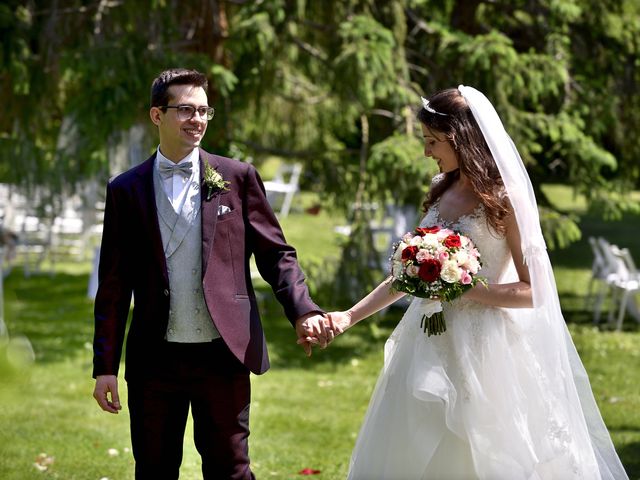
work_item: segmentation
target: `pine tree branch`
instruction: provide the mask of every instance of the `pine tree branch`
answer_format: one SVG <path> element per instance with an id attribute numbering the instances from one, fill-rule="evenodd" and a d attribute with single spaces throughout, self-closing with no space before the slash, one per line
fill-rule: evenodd
<path id="1" fill-rule="evenodd" d="M 296 45 L 301 49 L 313 57 L 318 59 L 324 63 L 328 63 L 328 59 L 326 54 L 309 44 L 294 36 L 291 36 L 291 38 Z"/>
<path id="2" fill-rule="evenodd" d="M 248 147 L 257 152 L 289 158 L 311 158 L 317 155 L 320 152 L 310 151 L 300 151 L 271 147 L 259 144 L 255 142 L 243 140 L 236 140 L 233 141 L 245 145 Z"/>
<path id="3" fill-rule="evenodd" d="M 251 141 L 234 139 L 233 142 L 245 145 L 258 153 L 261 153 L 279 156 L 286 158 L 316 158 L 326 153 L 326 151 L 306 150 L 294 150 L 284 149 L 262 145 Z M 346 149 L 337 150 L 333 153 L 341 154 L 346 153 L 351 154 L 359 150 L 344 148 Z"/>
<path id="4" fill-rule="evenodd" d="M 105 8 L 112 8 L 120 6 L 124 4 L 124 0 L 112 0 L 110 1 L 99 1 L 90 5 L 82 5 L 77 7 L 57 8 L 57 7 L 41 10 L 34 11 L 32 14 L 35 16 L 48 16 L 60 14 L 83 14 L 88 13 L 94 10 L 98 10 L 100 7 Z"/>
<path id="5" fill-rule="evenodd" d="M 361 114 L 361 142 L 360 153 L 359 176 L 359 181 L 356 193 L 355 200 L 354 222 L 357 223 L 362 219 L 363 212 L 362 207 L 364 203 L 365 193 L 367 182 L 367 170 L 366 165 L 369 152 L 369 122 L 368 118 L 365 114 Z"/>
<path id="6" fill-rule="evenodd" d="M 402 118 L 393 112 L 388 110 L 382 109 L 373 109 L 369 112 L 373 115 L 375 115 L 393 119 L 396 120 L 401 120 Z"/>

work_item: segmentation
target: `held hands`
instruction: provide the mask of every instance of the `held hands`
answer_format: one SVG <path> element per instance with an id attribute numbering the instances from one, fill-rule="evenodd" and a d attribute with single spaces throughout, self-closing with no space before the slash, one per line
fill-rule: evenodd
<path id="1" fill-rule="evenodd" d="M 323 315 L 319 314 L 309 314 L 300 318 L 296 323 L 296 332 L 298 336 L 297 343 L 303 347 L 307 356 L 311 356 L 313 345 L 318 345 L 324 349 L 340 334 L 351 326 L 351 312 L 332 312 Z"/>
<path id="2" fill-rule="evenodd" d="M 312 345 L 316 344 L 323 348 L 327 346 L 333 338 L 331 330 L 326 322 L 323 314 L 317 313 L 310 313 L 299 318 L 296 322 L 295 327 L 298 338 L 297 343 L 301 345 L 307 356 L 311 356 L 312 352 Z"/>

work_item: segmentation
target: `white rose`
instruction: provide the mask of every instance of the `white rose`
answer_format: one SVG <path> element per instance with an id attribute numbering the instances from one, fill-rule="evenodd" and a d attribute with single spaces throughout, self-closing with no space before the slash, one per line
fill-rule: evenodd
<path id="1" fill-rule="evenodd" d="M 461 276 L 461 272 L 456 262 L 452 260 L 444 262 L 440 273 L 440 277 L 445 281 L 449 283 L 454 283 L 459 281 Z"/>
<path id="2" fill-rule="evenodd" d="M 462 250 L 457 251 L 453 256 L 453 260 L 455 260 L 459 266 L 462 266 L 466 264 L 470 259 L 470 258 L 466 251 Z"/>
<path id="3" fill-rule="evenodd" d="M 479 263 L 476 259 L 470 258 L 466 266 L 469 271 L 473 274 L 477 274 L 480 268 L 480 264 Z"/>
<path id="4" fill-rule="evenodd" d="M 411 239 L 409 243 L 410 245 L 415 246 L 420 246 L 423 240 L 421 236 L 417 235 Z"/>
<path id="5" fill-rule="evenodd" d="M 423 245 L 428 248 L 430 247 L 432 248 L 436 248 L 439 246 L 439 242 L 438 238 L 436 234 L 426 234 L 423 238 Z"/>
<path id="6" fill-rule="evenodd" d="M 402 253 L 403 249 L 407 247 L 407 244 L 403 242 L 400 242 L 397 248 L 394 253 L 393 258 L 393 260 L 400 261 L 402 256 Z"/>

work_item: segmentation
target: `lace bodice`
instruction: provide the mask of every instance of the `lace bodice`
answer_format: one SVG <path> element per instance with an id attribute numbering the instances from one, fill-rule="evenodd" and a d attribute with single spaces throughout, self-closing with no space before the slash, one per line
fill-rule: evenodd
<path id="1" fill-rule="evenodd" d="M 485 214 L 484 205 L 480 204 L 469 214 L 463 215 L 453 222 L 442 219 L 439 212 L 439 201 L 436 201 L 429 209 L 421 222 L 422 227 L 435 225 L 450 228 L 469 237 L 478 249 L 481 255 L 482 267 L 478 275 L 486 278 L 489 283 L 495 283 L 500 281 L 508 268 L 511 255 L 505 238 L 496 233 L 488 224 Z"/>

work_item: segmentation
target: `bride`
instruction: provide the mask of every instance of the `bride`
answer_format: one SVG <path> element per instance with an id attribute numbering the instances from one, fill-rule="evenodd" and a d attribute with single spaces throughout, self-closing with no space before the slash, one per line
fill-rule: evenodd
<path id="1" fill-rule="evenodd" d="M 434 94 L 419 112 L 425 144 L 425 155 L 436 160 L 442 173 L 436 176 L 424 204 L 426 213 L 420 226 L 446 226 L 469 236 L 482 254 L 483 267 L 480 274 L 488 280 L 488 286 L 478 285 L 458 299 L 443 305 L 447 331 L 441 335 L 427 337 L 419 325 L 429 300 L 415 298 L 385 345 L 385 361 L 352 455 L 349 480 L 391 479 L 422 479 L 627 479 L 591 393 L 589 382 L 562 317 L 553 275 L 539 223 L 537 207 L 531 184 L 520 157 L 492 105 L 482 93 L 470 87 L 461 86 Z M 328 325 L 336 335 L 405 295 L 390 289 L 390 277 L 348 311 L 329 313 Z"/>

